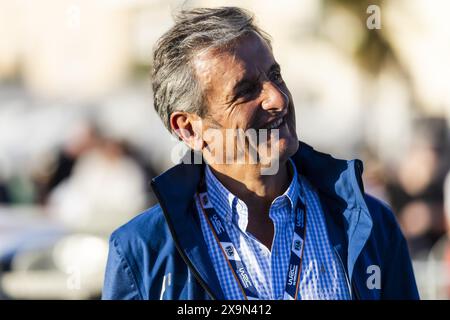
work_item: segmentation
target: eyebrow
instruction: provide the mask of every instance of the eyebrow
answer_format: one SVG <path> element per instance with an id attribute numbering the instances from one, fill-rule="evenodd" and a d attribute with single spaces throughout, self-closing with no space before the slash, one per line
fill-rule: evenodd
<path id="1" fill-rule="evenodd" d="M 262 75 L 262 73 L 261 73 L 255 78 L 256 77 L 251 77 L 245 76 L 240 80 L 237 82 L 233 89 L 232 98 L 228 101 L 231 103 L 237 100 L 239 94 L 243 87 L 247 85 L 252 85 L 259 81 Z M 269 74 L 274 71 L 276 70 L 280 70 L 280 65 L 276 62 L 274 62 L 270 67 L 266 73 Z"/>

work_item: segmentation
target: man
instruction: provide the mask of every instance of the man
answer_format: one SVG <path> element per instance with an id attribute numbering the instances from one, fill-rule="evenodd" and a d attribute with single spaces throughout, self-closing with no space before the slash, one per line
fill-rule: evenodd
<path id="1" fill-rule="evenodd" d="M 160 203 L 114 232 L 110 240 L 110 249 L 103 294 L 103 299 L 418 299 L 418 294 L 406 244 L 393 215 L 387 207 L 364 193 L 361 177 L 362 165 L 359 160 L 345 161 L 317 152 L 297 139 L 293 101 L 273 54 L 268 36 L 254 24 L 250 14 L 238 7 L 196 9 L 182 12 L 175 24 L 159 41 L 155 49 L 152 76 L 155 107 L 166 127 L 194 151 L 187 159 L 200 154 L 202 163 L 181 163 L 154 179 L 152 185 Z"/>

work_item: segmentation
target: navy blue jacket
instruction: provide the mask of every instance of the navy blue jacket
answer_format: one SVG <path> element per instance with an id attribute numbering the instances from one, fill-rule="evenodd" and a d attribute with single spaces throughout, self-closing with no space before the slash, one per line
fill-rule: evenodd
<path id="1" fill-rule="evenodd" d="M 152 180 L 152 185 L 159 203 L 115 231 L 110 238 L 110 245 L 102 298 L 108 299 L 225 299 L 205 244 L 194 206 L 194 195 L 203 173 L 203 164 L 179 164 Z M 349 287 L 353 299 L 415 299 L 419 298 L 406 242 L 392 213 L 387 206 L 364 192 L 362 181 L 362 162 L 358 160 L 347 161 L 335 159 L 329 155 L 318 152 L 301 142 L 299 149 L 292 158 L 300 174 L 304 175 L 317 190 L 324 210 L 329 238 L 336 253 L 339 257 L 346 274 Z"/>

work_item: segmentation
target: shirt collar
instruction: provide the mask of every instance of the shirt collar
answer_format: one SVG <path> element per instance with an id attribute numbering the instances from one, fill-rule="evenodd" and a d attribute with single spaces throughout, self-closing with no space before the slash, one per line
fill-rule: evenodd
<path id="1" fill-rule="evenodd" d="M 229 191 L 217 178 L 213 173 L 209 165 L 205 165 L 205 181 L 206 183 L 208 196 L 217 213 L 225 222 L 230 223 L 235 222 L 245 233 L 248 221 L 248 210 L 246 204 L 240 199 Z M 288 187 L 284 193 L 273 200 L 270 210 L 271 218 L 274 219 L 280 219 L 279 213 L 283 213 L 287 214 L 292 212 L 292 208 L 295 208 L 299 199 L 303 203 L 305 203 L 300 191 L 300 187 L 299 178 L 296 167 L 292 160 L 289 158 L 289 169 L 291 177 L 291 181 Z M 290 210 L 272 210 L 275 209 L 282 209 L 288 204 Z M 278 212 L 277 216 L 272 216 L 272 212 Z"/>

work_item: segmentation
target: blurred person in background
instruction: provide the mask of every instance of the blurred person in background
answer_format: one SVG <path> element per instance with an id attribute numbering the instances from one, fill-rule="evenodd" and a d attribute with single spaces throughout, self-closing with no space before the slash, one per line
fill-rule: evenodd
<path id="1" fill-rule="evenodd" d="M 107 252 L 107 236 L 115 229 L 151 203 L 152 194 L 148 192 L 149 181 L 154 174 L 153 169 L 131 145 L 111 135 L 105 128 L 101 129 L 86 119 L 72 125 L 61 147 L 49 151 L 33 172 L 34 188 L 36 204 L 29 205 L 37 215 L 20 215 L 13 210 L 8 211 L 8 215 L 0 216 L 0 229 L 5 225 L 8 231 L 1 234 L 0 259 L 0 269 L 6 272 L 3 280 L 0 273 L 0 296 L 4 285 L 6 293 L 15 298 L 94 298 L 99 297 Z M 72 270 L 75 266 L 83 278 L 82 290 L 77 291 L 69 290 L 66 283 L 68 270 Z M 44 291 L 40 289 L 45 286 L 50 289 Z"/>
<path id="2" fill-rule="evenodd" d="M 148 205 L 148 199 L 146 189 L 146 177 L 144 172 L 136 161 L 125 153 L 124 145 L 114 139 L 103 137 L 96 143 L 94 147 L 80 156 L 73 168 L 70 176 L 56 186 L 50 194 L 48 202 L 49 209 L 54 217 L 63 222 L 70 229 L 98 234 L 105 236 L 115 228 L 134 216 L 133 212 L 138 212 Z"/>
<path id="3" fill-rule="evenodd" d="M 99 131 L 94 125 L 87 121 L 82 121 L 77 123 L 68 131 L 68 135 L 64 144 L 57 152 L 54 159 L 51 164 L 48 165 L 46 172 L 36 176 L 35 182 L 36 180 L 38 196 L 37 195 L 38 202 L 45 204 L 46 203 L 51 192 L 62 182 L 71 176 L 73 167 L 81 157 L 95 147 L 99 142 L 101 137 Z"/>
<path id="4" fill-rule="evenodd" d="M 171 29 L 161 37 L 155 49 L 152 76 L 155 108 L 166 127 L 194 151 L 200 152 L 207 165 L 191 163 L 193 154 L 188 152 L 185 163 L 175 166 L 153 180 L 153 187 L 160 203 L 112 233 L 103 292 L 103 299 L 389 299 L 418 299 L 418 294 L 406 243 L 391 211 L 379 201 L 364 193 L 361 176 L 363 166 L 358 160 L 349 161 L 339 160 L 315 150 L 297 139 L 293 101 L 274 57 L 268 36 L 254 24 L 250 13 L 235 7 L 193 9 L 182 12 Z M 226 151 L 223 142 L 202 135 L 209 129 L 216 129 L 223 135 L 227 129 L 269 129 L 270 135 L 268 142 L 255 144 L 249 139 L 244 141 L 256 150 L 261 158 L 255 163 L 248 163 L 251 151 L 244 151 L 247 162 L 216 163 L 214 151 Z M 279 162 L 279 170 L 270 175 L 261 174 L 262 160 L 268 158 Z M 261 150 L 269 145 L 280 154 L 263 155 Z"/>
<path id="5" fill-rule="evenodd" d="M 447 149 L 447 123 L 439 119 L 424 119 L 418 120 L 417 131 L 409 150 L 404 154 L 395 171 L 386 176 L 390 177 L 387 188 L 390 202 L 397 213 L 403 231 L 407 239 L 412 257 L 420 259 L 425 259 L 434 243 L 445 233 L 444 225 L 443 204 L 443 192 L 442 185 L 449 167 Z"/>

